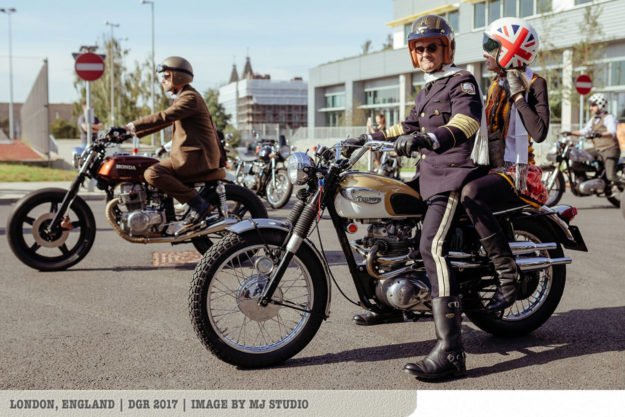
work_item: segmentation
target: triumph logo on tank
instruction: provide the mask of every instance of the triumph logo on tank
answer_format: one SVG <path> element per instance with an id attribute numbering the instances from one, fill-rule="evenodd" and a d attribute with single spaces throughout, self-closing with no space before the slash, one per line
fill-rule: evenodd
<path id="1" fill-rule="evenodd" d="M 116 169 L 134 170 L 138 169 L 133 165 L 117 164 L 116 164 Z"/>
<path id="2" fill-rule="evenodd" d="M 377 191 L 372 189 L 355 187 L 351 187 L 340 191 L 344 197 L 352 201 L 368 204 L 376 204 L 382 201 L 382 197 L 381 193 Z"/>

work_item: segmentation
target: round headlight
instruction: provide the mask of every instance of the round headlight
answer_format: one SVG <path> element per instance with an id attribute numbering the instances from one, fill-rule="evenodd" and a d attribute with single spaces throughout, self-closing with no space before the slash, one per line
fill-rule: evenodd
<path id="1" fill-rule="evenodd" d="M 279 153 L 281 158 L 285 160 L 289 157 L 290 153 L 290 149 L 288 145 L 286 145 L 281 147 Z"/>
<path id="2" fill-rule="evenodd" d="M 309 173 L 304 172 L 304 168 L 312 168 L 314 165 L 312 159 L 306 153 L 302 152 L 294 152 L 288 159 L 287 163 L 288 173 L 291 183 L 300 185 L 305 183 L 309 176 Z"/>

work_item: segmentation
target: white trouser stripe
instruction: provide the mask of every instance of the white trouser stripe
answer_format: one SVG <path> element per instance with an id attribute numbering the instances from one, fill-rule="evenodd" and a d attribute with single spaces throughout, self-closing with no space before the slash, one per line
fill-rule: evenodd
<path id="1" fill-rule="evenodd" d="M 431 253 L 436 266 L 437 280 L 438 281 L 439 297 L 450 296 L 450 289 L 449 285 L 450 279 L 449 272 L 446 261 L 442 254 L 442 250 L 445 238 L 451 225 L 458 202 L 458 193 L 454 191 L 450 193 L 445 211 L 437 232 L 432 242 Z"/>

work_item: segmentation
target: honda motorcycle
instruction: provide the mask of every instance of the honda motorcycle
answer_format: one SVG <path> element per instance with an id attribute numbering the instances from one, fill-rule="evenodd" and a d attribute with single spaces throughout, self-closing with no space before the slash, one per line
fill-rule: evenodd
<path id="1" fill-rule="evenodd" d="M 362 307 L 374 312 L 401 311 L 413 320 L 431 311 L 430 286 L 418 248 L 426 204 L 416 190 L 406 183 L 376 174 L 352 171 L 353 164 L 370 148 L 387 152 L 392 150 L 392 142 L 367 142 L 350 160 L 340 158 L 341 143 L 334 150 L 321 146 L 316 149 L 314 159 L 302 152 L 293 153 L 288 162 L 288 171 L 292 182 L 306 186 L 297 191 L 297 200 L 285 222 L 271 219 L 246 220 L 228 228 L 228 233 L 205 254 L 195 270 L 189 297 L 190 316 L 196 332 L 205 347 L 223 361 L 245 368 L 272 366 L 293 357 L 309 343 L 330 311 L 331 279 L 340 288 L 331 271 L 323 250 L 323 242 L 317 229 L 321 252 L 308 237 L 326 208 L 335 229 Z M 494 313 L 485 310 L 496 289 L 495 271 L 467 215 L 461 215 L 455 226 L 448 256 L 459 284 L 464 312 L 477 327 L 496 335 L 522 335 L 537 329 L 553 314 L 564 292 L 567 265 L 572 259 L 563 255 L 563 248 L 587 251 L 579 229 L 568 222 L 576 215 L 576 208 L 568 206 L 535 208 L 525 204 L 495 209 L 495 213 L 508 236 L 521 276 L 517 301 L 507 309 Z M 367 227 L 363 237 L 349 241 L 347 234 L 358 232 L 357 222 Z"/>
<path id="2" fill-rule="evenodd" d="M 247 217 L 267 217 L 266 209 L 258 197 L 243 187 L 215 179 L 188 185 L 196 187 L 199 193 L 217 209 L 193 230 L 178 234 L 190 209 L 186 204 L 174 203 L 173 199 L 144 180 L 144 171 L 159 160 L 150 157 L 121 154 L 106 157 L 107 148 L 122 142 L 131 136 L 118 128 L 110 128 L 105 135 L 86 147 L 81 157 L 79 172 L 69 189 L 47 188 L 35 191 L 25 196 L 17 203 L 8 219 L 7 236 L 12 251 L 24 264 L 41 271 L 63 270 L 74 265 L 84 258 L 91 248 L 95 239 L 96 227 L 94 216 L 89 206 L 77 193 L 86 178 L 96 179 L 98 188 L 106 192 L 107 201 L 105 215 L 113 230 L 122 238 L 133 243 L 192 243 L 199 252 L 204 253 L 212 244 L 211 238 L 217 237 L 228 227 Z"/>
<path id="3" fill-rule="evenodd" d="M 284 136 L 280 135 L 278 142 L 272 139 L 263 139 L 258 142 L 256 149 L 256 154 L 250 156 L 243 154 L 239 155 L 235 170 L 236 183 L 241 185 L 253 191 L 260 196 L 264 196 L 273 209 L 277 209 L 283 207 L 289 200 L 292 194 L 293 186 L 289 179 L 284 163 L 290 154 L 290 149 Z"/>
<path id="4" fill-rule="evenodd" d="M 621 159 L 617 167 L 617 174 L 618 184 L 608 184 L 603 161 L 600 156 L 596 157 L 589 153 L 577 147 L 578 143 L 583 143 L 585 138 L 577 139 L 571 136 L 561 136 L 547 155 L 547 160 L 552 164 L 542 166 L 542 181 L 550 195 L 545 205 L 550 206 L 557 205 L 565 191 L 566 183 L 568 181 L 572 193 L 577 197 L 595 195 L 599 197 L 605 197 L 615 207 L 620 207 L 620 196 L 625 184 L 625 165 Z M 584 175 L 573 169 L 573 162 L 582 163 Z"/>

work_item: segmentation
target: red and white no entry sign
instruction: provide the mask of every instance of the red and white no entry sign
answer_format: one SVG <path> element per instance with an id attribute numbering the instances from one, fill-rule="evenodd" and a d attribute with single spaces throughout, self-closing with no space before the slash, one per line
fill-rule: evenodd
<path id="1" fill-rule="evenodd" d="M 94 81 L 100 78 L 104 72 L 105 66 L 103 59 L 99 55 L 89 52 L 80 55 L 76 58 L 75 67 L 77 74 L 80 78 L 86 81 Z"/>
<path id="2" fill-rule="evenodd" d="M 579 76 L 578 76 L 575 81 L 575 87 L 578 93 L 582 95 L 586 95 L 587 94 L 591 91 L 592 87 L 592 81 L 590 77 L 587 75 L 583 74 Z"/>

